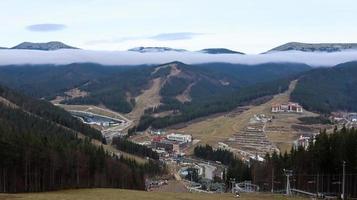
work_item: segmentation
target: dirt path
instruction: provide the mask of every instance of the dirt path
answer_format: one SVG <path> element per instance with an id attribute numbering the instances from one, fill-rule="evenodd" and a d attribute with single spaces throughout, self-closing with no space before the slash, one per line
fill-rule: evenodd
<path id="1" fill-rule="evenodd" d="M 190 102 L 192 100 L 190 96 L 190 94 L 192 86 L 193 86 L 197 83 L 195 82 L 192 83 L 185 89 L 183 93 L 177 96 L 176 95 L 176 99 L 180 101 L 181 103 Z"/>
<path id="2" fill-rule="evenodd" d="M 143 115 L 145 110 L 152 107 L 156 107 L 160 105 L 161 96 L 160 95 L 160 91 L 162 83 L 162 82 L 161 78 L 157 78 L 152 80 L 151 87 L 148 89 L 143 91 L 142 94 L 137 97 L 136 98 L 136 103 L 134 109 L 128 114 L 126 116 L 134 121 L 134 123 L 137 123 L 142 115 Z"/>
<path id="3" fill-rule="evenodd" d="M 166 78 L 157 78 L 152 80 L 150 88 L 146 89 L 147 90 L 142 91 L 141 95 L 140 95 L 135 98 L 136 102 L 136 104 L 133 110 L 133 111 L 126 115 L 126 116 L 134 121 L 134 123 L 138 123 L 138 122 L 140 118 L 144 113 L 146 109 L 159 106 L 161 104 L 161 100 L 160 91 L 161 89 L 165 84 L 168 79 L 173 76 L 176 76 L 182 72 L 178 69 L 176 64 L 169 64 L 171 65 L 167 65 L 156 68 L 153 74 L 159 70 L 160 69 L 165 67 L 169 67 L 171 68 L 170 73 Z"/>

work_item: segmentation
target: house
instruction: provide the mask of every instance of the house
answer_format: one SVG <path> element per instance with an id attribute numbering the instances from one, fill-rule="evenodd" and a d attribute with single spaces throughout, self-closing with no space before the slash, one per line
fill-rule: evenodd
<path id="1" fill-rule="evenodd" d="M 271 110 L 271 112 L 275 113 L 282 112 L 289 112 L 302 113 L 303 111 L 302 105 L 301 107 L 298 103 L 290 102 L 289 103 L 281 104 L 273 104 Z"/>

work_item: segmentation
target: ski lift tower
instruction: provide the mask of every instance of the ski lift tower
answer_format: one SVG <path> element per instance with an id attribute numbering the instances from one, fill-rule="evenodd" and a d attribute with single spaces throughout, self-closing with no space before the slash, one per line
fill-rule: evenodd
<path id="1" fill-rule="evenodd" d="M 283 169 L 285 175 L 287 179 L 286 180 L 286 195 L 288 195 L 288 196 L 292 194 L 291 191 L 290 181 L 290 177 L 293 175 L 293 171 L 291 170 L 289 170 Z"/>

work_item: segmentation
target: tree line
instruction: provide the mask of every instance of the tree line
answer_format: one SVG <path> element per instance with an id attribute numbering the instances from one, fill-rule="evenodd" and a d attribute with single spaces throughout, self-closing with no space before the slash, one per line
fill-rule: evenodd
<path id="1" fill-rule="evenodd" d="M 154 151 L 150 148 L 147 147 L 143 145 L 137 144 L 133 142 L 123 138 L 118 137 L 114 137 L 116 138 L 113 138 L 112 145 L 113 145 L 119 150 L 132 154 L 142 157 L 147 157 L 157 160 L 159 159 L 159 155 Z"/>
<path id="2" fill-rule="evenodd" d="M 264 189 L 269 190 L 273 187 L 278 190 L 285 188 L 286 180 L 283 169 L 293 170 L 293 176 L 291 182 L 292 187 L 311 192 L 321 192 L 337 194 L 341 194 L 342 180 L 343 162 L 346 161 L 346 193 L 351 197 L 357 197 L 357 131 L 354 129 L 348 129 L 344 128 L 339 131 L 335 129 L 334 133 L 328 134 L 324 131 L 317 136 L 314 143 L 312 140 L 307 149 L 301 147 L 297 149 L 293 148 L 290 153 L 267 155 L 264 162 L 255 162 L 252 166 L 252 177 L 254 177 L 254 182 L 259 185 Z"/>
<path id="3" fill-rule="evenodd" d="M 215 161 L 219 161 L 228 166 L 228 171 L 226 177 L 226 182 L 233 178 L 238 182 L 249 180 L 260 186 L 261 190 L 265 191 L 269 191 L 273 190 L 278 191 L 284 190 L 286 185 L 286 177 L 283 169 L 292 170 L 293 174 L 290 180 L 290 185 L 294 188 L 314 193 L 326 193 L 338 195 L 342 193 L 343 165 L 345 161 L 346 179 L 346 194 L 350 197 L 357 197 L 357 130 L 353 128 L 351 129 L 343 128 L 340 130 L 335 129 L 333 133 L 329 134 L 323 131 L 312 141 L 306 149 L 302 147 L 291 149 L 290 153 L 279 153 L 267 154 L 263 162 L 252 160 L 246 163 L 235 157 L 232 152 L 226 150 L 214 149 L 210 145 L 196 147 L 194 151 L 194 155 L 200 158 Z"/>

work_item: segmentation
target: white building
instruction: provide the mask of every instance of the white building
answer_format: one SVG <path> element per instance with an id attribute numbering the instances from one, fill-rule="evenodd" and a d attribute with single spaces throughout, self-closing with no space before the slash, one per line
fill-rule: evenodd
<path id="1" fill-rule="evenodd" d="M 189 143 L 187 142 L 192 142 L 192 137 L 191 135 L 187 135 L 179 134 L 172 133 L 168 135 L 165 137 L 169 140 L 175 141 Z"/>
<path id="2" fill-rule="evenodd" d="M 290 102 L 286 104 L 276 104 L 272 105 L 271 111 L 274 113 L 281 112 L 291 112 L 302 113 L 303 111 L 302 105 L 301 107 L 298 103 L 297 103 Z"/>
<path id="3" fill-rule="evenodd" d="M 300 135 L 300 136 L 294 143 L 294 148 L 297 149 L 301 146 L 302 147 L 305 149 L 307 149 L 309 146 L 311 139 L 311 137 Z"/>
<path id="4" fill-rule="evenodd" d="M 352 122 L 357 122 L 357 113 L 349 113 L 348 116 L 348 120 Z"/>

